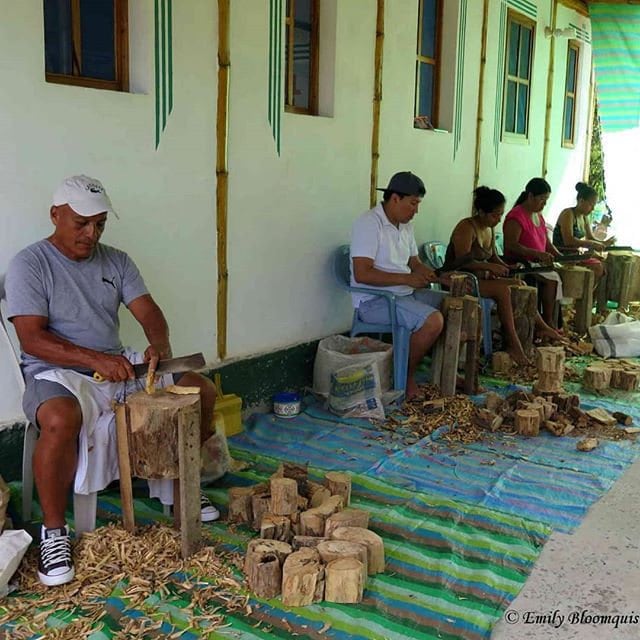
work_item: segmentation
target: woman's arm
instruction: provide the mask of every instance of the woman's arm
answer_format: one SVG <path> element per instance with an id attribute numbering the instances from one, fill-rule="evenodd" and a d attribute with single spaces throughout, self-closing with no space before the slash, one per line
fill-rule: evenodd
<path id="1" fill-rule="evenodd" d="M 602 248 L 602 243 L 594 239 L 590 227 L 587 215 L 584 219 L 584 223 L 585 239 L 580 239 L 576 238 L 573 230 L 575 219 L 575 212 L 571 209 L 565 209 L 560 215 L 557 222 L 560 226 L 561 233 L 564 247 L 573 248 L 581 248 L 579 247 L 599 249 Z"/>
<path id="2" fill-rule="evenodd" d="M 522 232 L 522 227 L 517 221 L 513 220 L 506 220 L 503 226 L 505 254 L 513 255 L 518 257 L 522 257 L 529 260 L 534 259 L 543 262 L 551 262 L 553 256 L 546 252 L 540 252 L 521 244 L 520 239 Z"/>

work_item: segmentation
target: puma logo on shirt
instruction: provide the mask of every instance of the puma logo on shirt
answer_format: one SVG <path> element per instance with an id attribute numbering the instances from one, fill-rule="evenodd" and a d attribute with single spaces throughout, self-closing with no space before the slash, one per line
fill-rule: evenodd
<path id="1" fill-rule="evenodd" d="M 107 278 L 102 277 L 102 281 L 105 283 L 110 284 L 115 290 L 116 288 L 115 279 L 117 278 L 113 277 L 111 280 L 105 279 Z"/>

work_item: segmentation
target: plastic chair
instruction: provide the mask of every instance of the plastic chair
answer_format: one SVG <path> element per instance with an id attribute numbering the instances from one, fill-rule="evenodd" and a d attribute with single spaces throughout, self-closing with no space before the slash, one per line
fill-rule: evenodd
<path id="1" fill-rule="evenodd" d="M 32 460 L 38 433 L 37 426 L 30 423 L 24 417 L 25 427 L 23 446 L 22 477 L 22 517 L 24 521 L 30 521 L 32 514 L 33 488 L 33 475 Z M 19 342 L 12 323 L 8 320 L 6 308 L 6 297 L 4 285 L 4 275 L 0 279 L 0 330 L 11 346 L 10 353 L 11 364 L 16 373 L 19 389 L 24 393 L 24 381 L 20 367 L 20 351 Z M 97 505 L 97 492 L 85 495 L 73 493 L 74 519 L 74 530 L 77 535 L 95 529 Z"/>
<path id="2" fill-rule="evenodd" d="M 362 287 L 353 287 L 350 283 L 351 268 L 350 245 L 342 245 L 336 249 L 333 261 L 333 269 L 336 282 L 343 289 L 350 292 L 358 292 L 378 295 L 387 301 L 391 322 L 387 324 L 377 324 L 364 322 L 359 319 L 357 309 L 354 310 L 350 335 L 354 337 L 364 333 L 372 333 L 376 334 L 391 333 L 393 341 L 393 381 L 395 389 L 405 391 L 407 378 L 410 334 L 409 330 L 398 325 L 396 321 L 395 295 L 386 291 Z"/>
<path id="3" fill-rule="evenodd" d="M 482 319 L 482 333 L 483 353 L 486 358 L 490 358 L 493 352 L 491 314 L 496 302 L 490 298 L 481 297 L 479 294 L 479 284 L 476 276 L 472 274 L 468 274 L 472 284 L 472 292 L 474 296 L 478 298 L 481 307 Z M 421 248 L 421 256 L 429 265 L 432 269 L 441 269 L 444 265 L 446 250 L 444 243 L 437 241 L 430 241 L 423 244 Z"/>

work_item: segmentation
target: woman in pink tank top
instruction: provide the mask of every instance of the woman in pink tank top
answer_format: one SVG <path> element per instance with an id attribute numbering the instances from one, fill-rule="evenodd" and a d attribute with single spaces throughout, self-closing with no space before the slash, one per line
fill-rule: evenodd
<path id="1" fill-rule="evenodd" d="M 505 259 L 509 262 L 516 262 L 523 259 L 532 262 L 551 265 L 554 257 L 562 255 L 549 239 L 544 218 L 541 213 L 551 193 L 551 186 L 542 178 L 533 178 L 527 184 L 524 191 L 520 195 L 511 211 L 506 216 L 503 228 L 504 238 Z M 556 297 L 557 281 L 543 277 L 537 278 L 542 285 L 541 289 L 542 315 L 545 322 L 551 325 L 553 321 L 553 313 Z"/>

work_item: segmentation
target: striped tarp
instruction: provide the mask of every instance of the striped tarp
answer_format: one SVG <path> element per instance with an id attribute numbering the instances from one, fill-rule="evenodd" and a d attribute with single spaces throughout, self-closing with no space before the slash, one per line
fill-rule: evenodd
<path id="1" fill-rule="evenodd" d="M 603 130 L 607 132 L 621 131 L 640 127 L 640 6 L 618 4 L 590 3 L 590 8 L 593 49 L 596 75 L 598 108 Z"/>
<path id="2" fill-rule="evenodd" d="M 385 572 L 368 578 L 362 604 L 357 606 L 326 603 L 297 608 L 285 608 L 279 599 L 250 601 L 250 615 L 245 611 L 228 613 L 228 627 L 208 636 L 187 629 L 189 598 L 184 592 L 173 592 L 168 596 L 152 595 L 139 610 L 128 608 L 120 584 L 105 603 L 105 628 L 89 636 L 94 640 L 110 639 L 126 622 L 126 618 L 144 616 L 163 621 L 163 637 L 182 631 L 184 640 L 200 637 L 253 639 L 294 637 L 344 640 L 393 639 L 397 640 L 456 639 L 478 640 L 489 637 L 494 624 L 521 589 L 537 558 L 550 530 L 545 525 L 482 508 L 399 488 L 375 478 L 353 474 L 352 506 L 371 512 L 370 528 L 383 537 L 387 562 Z M 251 470 L 227 476 L 223 487 L 207 490 L 207 494 L 220 505 L 228 503 L 226 486 L 241 486 L 264 480 L 275 471 L 280 460 L 245 453 L 242 458 L 251 463 Z M 212 536 L 230 549 L 243 549 L 255 534 L 244 527 L 230 527 L 223 522 L 205 526 Z M 163 518 L 158 501 L 138 497 L 135 501 L 136 519 L 139 524 Z M 120 515 L 119 497 L 114 493 L 100 494 L 98 507 L 101 518 Z M 70 622 L 73 614 L 52 614 L 49 623 L 53 626 Z M 323 475 L 319 469 L 310 469 L 311 478 L 319 481 Z M 211 607 L 225 604 L 212 602 Z"/>

